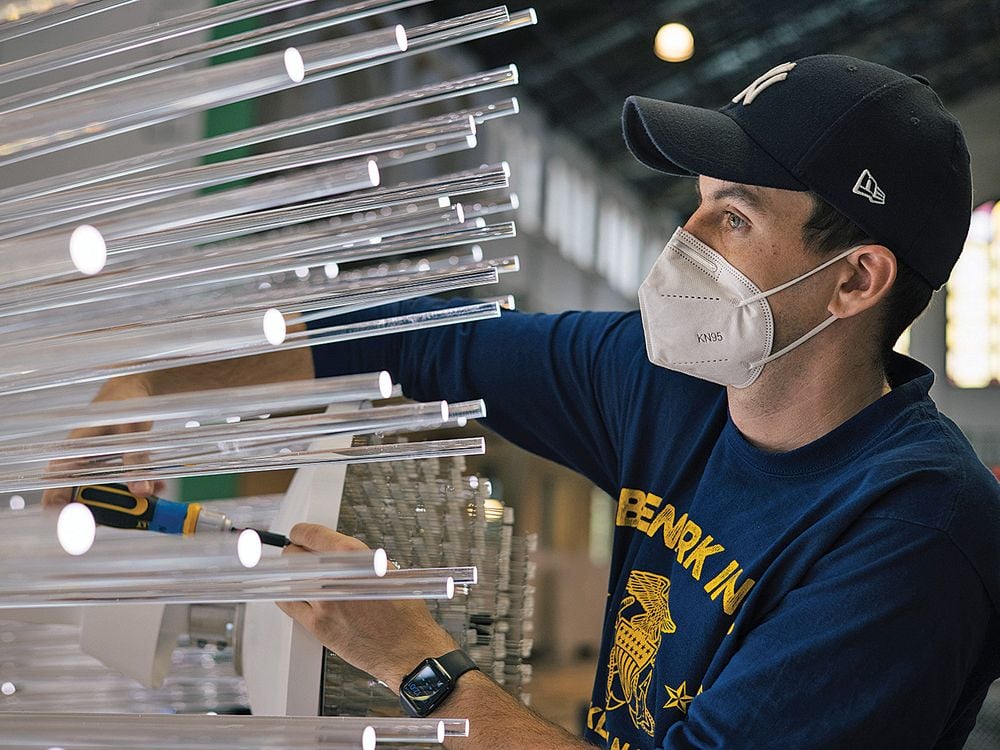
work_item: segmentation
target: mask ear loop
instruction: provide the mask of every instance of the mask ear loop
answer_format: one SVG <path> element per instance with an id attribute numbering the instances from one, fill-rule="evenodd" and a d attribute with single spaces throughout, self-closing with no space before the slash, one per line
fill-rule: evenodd
<path id="1" fill-rule="evenodd" d="M 753 303 L 785 289 L 845 258 L 863 245 L 857 245 L 848 249 L 811 270 L 785 283 L 766 291 L 753 296 L 742 301 L 739 306 Z M 766 357 L 748 365 L 750 370 L 760 367 L 785 355 L 825 329 L 839 318 L 832 315 L 818 325 L 777 352 L 772 353 Z"/>
<path id="2" fill-rule="evenodd" d="M 819 265 L 807 272 L 767 291 L 764 291 L 740 301 L 737 307 L 744 306 L 761 300 L 790 287 L 816 273 L 830 266 L 846 257 L 864 245 L 858 245 L 850 248 Z"/>
<path id="3" fill-rule="evenodd" d="M 831 315 L 818 325 L 799 338 L 787 345 L 777 352 L 773 353 L 762 359 L 747 366 L 752 370 L 777 359 L 786 354 L 825 329 L 838 319 L 836 316 Z"/>

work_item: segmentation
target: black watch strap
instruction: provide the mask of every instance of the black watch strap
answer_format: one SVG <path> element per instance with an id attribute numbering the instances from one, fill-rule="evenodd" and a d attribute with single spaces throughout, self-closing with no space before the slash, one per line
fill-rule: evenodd
<path id="1" fill-rule="evenodd" d="M 467 672 L 478 668 L 477 665 L 463 650 L 458 649 L 437 658 L 437 662 L 442 666 L 454 683 L 458 677 Z"/>
<path id="2" fill-rule="evenodd" d="M 426 717 L 442 704 L 454 690 L 458 678 L 467 672 L 479 668 L 476 664 L 464 651 L 455 650 L 437 658 L 426 659 L 402 679 L 399 694 L 401 706 L 408 715 L 415 717 Z"/>

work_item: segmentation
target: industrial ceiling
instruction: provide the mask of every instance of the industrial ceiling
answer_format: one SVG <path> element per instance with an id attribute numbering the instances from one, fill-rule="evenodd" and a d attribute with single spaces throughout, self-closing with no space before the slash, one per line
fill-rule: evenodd
<path id="1" fill-rule="evenodd" d="M 534 0 L 539 20 L 536 27 L 475 42 L 471 48 L 488 64 L 517 63 L 521 72 L 522 92 L 544 111 L 552 127 L 568 132 L 589 149 L 606 168 L 630 184 L 649 202 L 668 200 L 678 207 L 691 200 L 692 190 L 681 180 L 665 177 L 640 166 L 627 154 L 621 138 L 619 119 L 623 101 L 631 93 L 717 109 L 756 77 L 776 64 L 817 53 L 842 53 L 873 60 L 906 72 L 924 74 L 949 107 L 1000 81 L 1000 0 L 739 0 L 693 0 L 612 2 L 604 0 Z M 654 56 L 652 46 L 656 29 L 669 21 L 687 24 L 695 38 L 695 55 L 684 63 L 666 63 Z M 441 18 L 489 5 L 461 0 L 437 0 L 426 8 Z M 511 11 L 523 8 L 512 3 Z"/>

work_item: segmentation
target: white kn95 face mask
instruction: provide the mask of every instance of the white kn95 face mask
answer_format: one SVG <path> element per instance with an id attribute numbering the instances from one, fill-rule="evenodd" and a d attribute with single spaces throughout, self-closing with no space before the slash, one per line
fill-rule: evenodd
<path id="1" fill-rule="evenodd" d="M 788 353 L 833 323 L 837 318 L 832 315 L 802 336 L 777 352 L 771 353 L 773 341 L 773 316 L 766 298 L 793 285 L 844 258 L 860 246 L 852 247 L 803 274 L 767 291 L 763 291 L 717 252 L 682 228 L 677 228 L 638 291 L 648 359 L 654 364 L 722 385 L 746 388 L 755 381 L 766 364 Z"/>

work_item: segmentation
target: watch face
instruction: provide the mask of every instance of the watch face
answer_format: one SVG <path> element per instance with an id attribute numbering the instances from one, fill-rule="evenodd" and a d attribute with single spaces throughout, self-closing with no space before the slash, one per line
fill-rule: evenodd
<path id="1" fill-rule="evenodd" d="M 428 661 L 402 685 L 401 691 L 417 710 L 434 704 L 435 700 L 447 691 L 450 683 L 447 675 L 443 674 L 434 662 Z"/>

